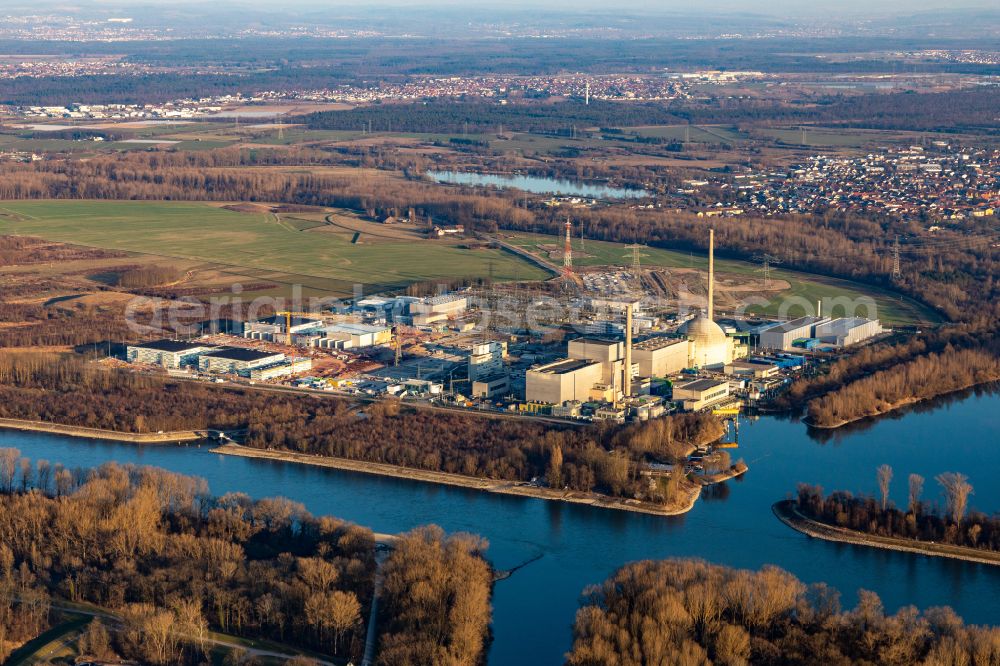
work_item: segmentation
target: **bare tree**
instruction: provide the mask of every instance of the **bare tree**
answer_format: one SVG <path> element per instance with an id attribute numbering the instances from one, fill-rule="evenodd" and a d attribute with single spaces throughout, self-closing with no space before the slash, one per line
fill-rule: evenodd
<path id="1" fill-rule="evenodd" d="M 934 477 L 942 487 L 945 493 L 948 512 L 955 523 L 960 523 L 966 511 L 969 496 L 974 494 L 972 485 L 968 483 L 968 477 L 960 473 L 952 472 L 946 472 Z"/>
<path id="2" fill-rule="evenodd" d="M 920 506 L 920 498 L 923 490 L 924 478 L 918 474 L 912 473 L 908 477 L 909 485 L 909 498 L 908 507 L 910 512 L 917 514 Z"/>
<path id="3" fill-rule="evenodd" d="M 0 450 L 0 487 L 5 492 L 10 493 L 13 491 L 15 478 L 18 470 L 18 460 L 20 457 L 20 450 L 12 448 L 4 448 Z"/>
<path id="4" fill-rule="evenodd" d="M 885 511 L 887 507 L 889 494 L 890 485 L 893 475 L 892 467 L 885 463 L 877 468 L 877 478 L 881 496 L 881 502 L 882 510 Z"/>

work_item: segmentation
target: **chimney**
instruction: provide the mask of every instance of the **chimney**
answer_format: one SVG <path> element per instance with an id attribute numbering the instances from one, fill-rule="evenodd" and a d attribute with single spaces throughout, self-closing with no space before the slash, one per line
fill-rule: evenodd
<path id="1" fill-rule="evenodd" d="M 632 365 L 632 349 L 633 327 L 633 303 L 628 303 L 626 307 L 625 344 L 625 357 L 624 380 L 623 392 L 626 398 L 631 397 Z"/>
<path id="2" fill-rule="evenodd" d="M 707 316 L 709 320 L 714 321 L 714 229 L 710 229 L 709 258 L 708 296 L 708 309 Z"/>

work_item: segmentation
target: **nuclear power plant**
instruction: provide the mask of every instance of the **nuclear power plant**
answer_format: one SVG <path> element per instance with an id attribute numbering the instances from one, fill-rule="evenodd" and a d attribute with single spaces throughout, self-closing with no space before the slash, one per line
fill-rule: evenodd
<path id="1" fill-rule="evenodd" d="M 525 398 L 530 403 L 553 405 L 553 413 L 572 413 L 577 404 L 589 402 L 609 403 L 611 415 L 623 415 L 636 406 L 647 406 L 650 402 L 648 393 L 652 380 L 688 371 L 713 370 L 721 372 L 735 360 L 747 356 L 748 346 L 730 337 L 714 319 L 715 279 L 714 230 L 709 230 L 709 256 L 706 305 L 696 317 L 682 325 L 672 334 L 653 335 L 636 342 L 635 313 L 641 302 L 625 299 L 617 302 L 624 320 L 620 337 L 583 337 L 568 341 L 565 357 L 528 369 L 525 379 Z M 696 391 L 691 404 L 697 408 L 729 395 L 728 384 L 701 379 L 705 386 L 690 386 L 688 392 Z"/>

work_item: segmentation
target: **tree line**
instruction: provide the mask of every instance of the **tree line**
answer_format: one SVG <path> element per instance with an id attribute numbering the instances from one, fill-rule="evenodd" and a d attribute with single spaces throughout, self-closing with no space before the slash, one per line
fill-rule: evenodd
<path id="1" fill-rule="evenodd" d="M 648 664 L 799 665 L 851 666 L 857 664 L 879 664 L 885 666 L 910 666 L 914 664 L 989 666 L 1000 662 L 1000 628 L 966 625 L 949 607 L 931 608 L 921 612 L 911 606 L 889 616 L 877 594 L 861 589 L 857 607 L 843 612 L 838 592 L 822 583 L 807 585 L 786 571 L 769 565 L 757 571 L 739 570 L 695 560 L 639 561 L 623 567 L 601 584 L 585 590 L 573 627 L 574 644 L 565 662 L 570 666 L 639 666 Z"/>
<path id="2" fill-rule="evenodd" d="M 941 487 L 945 502 L 943 506 L 922 500 L 925 479 L 916 473 L 908 476 L 908 500 L 905 509 L 897 508 L 888 497 L 893 471 L 887 464 L 877 469 L 880 497 L 857 496 L 845 491 L 835 491 L 825 496 L 821 487 L 800 483 L 797 490 L 797 508 L 803 515 L 823 523 L 874 535 L 909 539 L 996 551 L 1000 551 L 1000 515 L 989 516 L 981 512 L 968 512 L 968 501 L 974 490 L 965 475 L 954 472 L 944 472 L 934 478 Z"/>
<path id="3" fill-rule="evenodd" d="M 649 462 L 677 462 L 694 446 L 718 440 L 725 433 L 717 418 L 707 414 L 685 414 L 627 426 L 596 424 L 583 427 L 555 427 L 530 420 L 496 419 L 402 406 L 396 399 L 370 405 L 362 415 L 352 401 L 342 398 L 276 395 L 242 388 L 211 386 L 92 366 L 79 358 L 39 354 L 0 354 L 0 417 L 33 420 L 129 432 L 247 428 L 246 445 L 254 448 L 287 450 L 511 481 L 546 479 L 553 487 L 661 502 L 669 501 L 661 488 L 652 487 L 641 473 Z"/>
<path id="4" fill-rule="evenodd" d="M 862 418 L 888 412 L 910 403 L 931 398 L 954 391 L 990 382 L 1000 381 L 1000 346 L 993 344 L 967 349 L 956 349 L 949 346 L 940 352 L 922 355 L 857 379 L 810 401 L 807 408 L 809 424 L 820 427 L 834 427 Z"/>

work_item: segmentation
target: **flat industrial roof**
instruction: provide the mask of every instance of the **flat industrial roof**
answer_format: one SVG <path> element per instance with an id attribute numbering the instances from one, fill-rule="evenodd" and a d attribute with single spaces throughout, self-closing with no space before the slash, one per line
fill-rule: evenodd
<path id="1" fill-rule="evenodd" d="M 575 359 L 565 359 L 537 368 L 536 371 L 546 374 L 566 374 L 587 367 L 594 365 L 599 365 L 598 361 Z"/>
<path id="2" fill-rule="evenodd" d="M 687 344 L 688 340 L 684 338 L 653 337 L 639 342 L 633 345 L 633 350 L 656 350 L 682 343 Z"/>
<path id="3" fill-rule="evenodd" d="M 204 355 L 207 356 L 242 361 L 252 361 L 259 360 L 276 356 L 284 356 L 280 353 L 268 352 L 236 347 L 222 347 Z"/>
<path id="4" fill-rule="evenodd" d="M 200 349 L 211 348 L 211 346 L 195 342 L 164 339 L 161 340 L 128 345 L 137 348 L 151 349 L 159 351 L 177 353 L 191 350 Z"/>
<path id="5" fill-rule="evenodd" d="M 332 331 L 349 333 L 354 334 L 367 334 L 383 332 L 391 329 L 387 326 L 379 326 L 356 323 L 347 322 L 330 325 L 324 328 L 325 331 Z"/>
<path id="6" fill-rule="evenodd" d="M 582 337 L 569 341 L 572 343 L 582 343 L 590 345 L 604 346 L 608 347 L 623 344 L 621 340 L 611 340 L 602 338 Z"/>
<path id="7" fill-rule="evenodd" d="M 769 332 L 773 331 L 786 333 L 815 323 L 823 321 L 823 318 L 810 316 L 806 316 L 769 327 L 761 332 Z"/>
<path id="8" fill-rule="evenodd" d="M 320 318 L 313 318 L 297 317 L 293 316 L 291 319 L 291 326 L 297 326 L 314 323 L 321 323 L 322 319 Z M 286 316 L 280 315 L 275 315 L 261 320 L 257 323 L 267 323 L 277 325 L 284 325 L 286 322 Z"/>
<path id="9" fill-rule="evenodd" d="M 687 383 L 676 385 L 676 388 L 687 390 L 704 391 L 717 386 L 725 385 L 727 382 L 711 379 L 698 379 Z"/>

